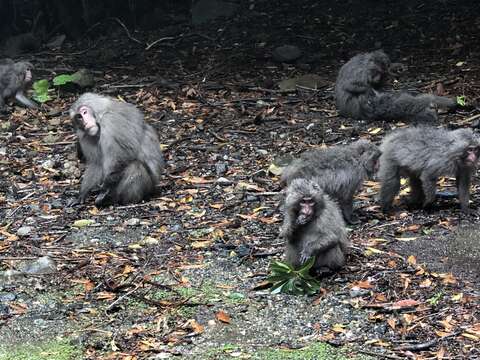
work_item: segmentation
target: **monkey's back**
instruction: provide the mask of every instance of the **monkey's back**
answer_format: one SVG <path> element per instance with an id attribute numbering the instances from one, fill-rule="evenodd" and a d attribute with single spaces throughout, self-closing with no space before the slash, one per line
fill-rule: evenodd
<path id="1" fill-rule="evenodd" d="M 10 59 L 2 59 L 0 62 L 0 94 L 3 98 L 7 98 L 12 96 L 16 91 L 19 87 L 19 76 L 14 70 L 14 62 Z"/>
<path id="2" fill-rule="evenodd" d="M 473 137 L 473 132 L 468 129 L 462 129 L 451 131 L 442 128 L 426 127 L 413 127 L 395 130 L 384 139 L 380 147 L 382 154 L 380 158 L 380 173 L 382 173 L 382 168 L 394 165 L 404 171 L 416 174 L 420 174 L 425 169 L 429 169 L 429 172 L 436 176 L 445 175 L 451 175 L 455 174 L 457 168 L 457 164 L 463 154 L 466 147 Z"/>
<path id="3" fill-rule="evenodd" d="M 375 145 L 365 141 L 361 140 L 346 146 L 339 145 L 324 149 L 317 149 L 308 151 L 302 154 L 300 158 L 296 160 L 285 169 L 281 179 L 282 183 L 287 184 L 297 178 L 301 178 L 312 179 L 324 189 L 326 193 L 335 198 L 348 198 L 352 196 L 360 186 L 367 175 L 366 170 L 360 160 L 361 155 L 366 151 L 377 149 Z"/>

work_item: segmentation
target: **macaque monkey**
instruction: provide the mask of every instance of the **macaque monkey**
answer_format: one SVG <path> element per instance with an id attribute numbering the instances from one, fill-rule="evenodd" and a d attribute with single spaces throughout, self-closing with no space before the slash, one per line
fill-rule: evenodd
<path id="1" fill-rule="evenodd" d="M 379 178 L 381 182 L 380 202 L 384 212 L 389 212 L 394 198 L 398 194 L 400 187 L 400 176 L 409 177 L 410 193 L 410 205 L 427 207 L 435 201 L 437 179 L 441 176 L 455 176 L 459 199 L 462 211 L 469 212 L 469 192 L 472 174 L 476 169 L 480 152 L 480 138 L 470 129 L 459 129 L 451 131 L 432 127 L 412 127 L 395 130 L 384 139 L 380 148 L 382 152 L 380 159 Z"/>
<path id="2" fill-rule="evenodd" d="M 138 203 L 152 194 L 164 169 L 164 162 L 157 134 L 151 126 L 145 123 L 143 115 L 134 105 L 118 101 L 112 98 L 92 93 L 84 93 L 71 107 L 69 113 L 77 133 L 80 146 L 78 154 L 82 154 L 87 165 L 83 177 L 79 197 L 75 203 L 83 203 L 90 192 L 95 190 L 98 194 L 94 203 L 98 206 L 103 206 L 111 204 L 119 204 Z"/>
<path id="3" fill-rule="evenodd" d="M 319 272 L 337 270 L 344 266 L 346 259 L 346 254 L 350 245 L 347 235 L 344 221 L 337 205 L 315 182 L 305 179 L 294 179 L 286 189 L 284 209 L 284 221 L 279 235 L 286 240 L 286 261 L 297 269 L 312 256 L 316 258 L 313 270 Z"/>
<path id="4" fill-rule="evenodd" d="M 385 87 L 390 69 L 391 63 L 389 58 L 381 49 L 373 52 L 359 54 L 355 56 L 342 66 L 337 77 L 335 88 L 336 103 L 339 113 L 343 116 L 361 120 L 406 120 L 415 123 L 438 123 L 437 107 L 451 109 L 456 108 L 456 100 L 451 98 L 426 94 L 414 95 L 404 91 L 386 91 Z"/>
<path id="5" fill-rule="evenodd" d="M 25 92 L 32 81 L 32 75 L 33 65 L 28 62 L 14 62 L 10 59 L 0 60 L 0 111 L 4 109 L 5 103 L 9 98 L 13 97 L 22 104 L 30 108 L 37 108 L 36 104 L 25 96 Z"/>
<path id="6" fill-rule="evenodd" d="M 346 221 L 351 224 L 358 223 L 358 219 L 353 212 L 353 197 L 359 190 L 366 179 L 373 177 L 378 166 L 378 160 L 380 156 L 380 151 L 376 145 L 367 140 L 361 139 L 348 145 L 339 145 L 324 149 L 318 149 L 309 151 L 301 155 L 299 159 L 293 161 L 284 171 L 281 178 L 282 184 L 289 184 L 294 178 L 302 178 L 313 179 L 331 197 L 338 202 Z"/>

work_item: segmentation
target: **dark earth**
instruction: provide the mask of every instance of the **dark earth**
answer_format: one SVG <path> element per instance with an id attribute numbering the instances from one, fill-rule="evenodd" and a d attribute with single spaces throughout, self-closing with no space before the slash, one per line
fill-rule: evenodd
<path id="1" fill-rule="evenodd" d="M 347 266 L 337 274 L 321 279 L 322 290 L 315 296 L 270 295 L 266 281 L 271 261 L 281 260 L 284 245 L 277 237 L 281 219 L 279 178 L 272 166 L 313 147 L 351 142 L 360 137 L 379 143 L 386 133 L 404 123 L 369 123 L 338 117 L 334 103 L 333 88 L 338 68 L 355 53 L 383 48 L 395 62 L 406 64 L 391 86 L 465 97 L 466 107 L 440 115 L 443 125 L 450 128 L 477 126 L 480 83 L 480 3 L 473 1 L 350 1 L 343 2 L 243 1 L 235 16 L 195 27 L 183 22 L 170 26 L 170 36 L 147 49 L 145 45 L 167 36 L 161 30 L 128 32 L 119 24 L 110 24 L 112 30 L 103 35 L 66 42 L 60 50 L 44 50 L 23 56 L 36 64 L 36 79 L 48 79 L 86 67 L 95 74 L 94 91 L 114 96 L 138 105 L 158 132 L 168 166 L 157 195 L 142 204 L 96 209 L 91 197 L 85 206 L 67 208 L 68 201 L 77 195 L 82 165 L 76 160 L 75 136 L 66 112 L 79 91 L 56 91 L 40 111 L 14 107 L 0 121 L 0 359 L 159 359 L 170 358 L 213 359 L 339 359 L 354 358 L 407 359 L 480 359 L 479 217 L 480 195 L 477 176 L 472 187 L 471 214 L 461 214 L 455 195 L 454 178 L 441 179 L 439 199 L 432 209 L 409 211 L 400 198 L 391 217 L 382 214 L 375 200 L 379 184 L 369 180 L 354 202 L 362 224 L 348 228 L 353 244 Z M 44 255 L 54 261 L 55 271 L 11 278 L 8 271 L 21 269 Z M 303 55 L 292 63 L 278 63 L 270 56 L 276 47 L 291 44 L 301 49 Z M 316 74 L 316 86 L 301 85 L 289 93 L 278 90 L 278 82 L 306 74 Z M 28 344 L 40 348 L 39 355 L 32 350 L 14 353 Z M 405 183 L 401 195 L 409 192 Z"/>

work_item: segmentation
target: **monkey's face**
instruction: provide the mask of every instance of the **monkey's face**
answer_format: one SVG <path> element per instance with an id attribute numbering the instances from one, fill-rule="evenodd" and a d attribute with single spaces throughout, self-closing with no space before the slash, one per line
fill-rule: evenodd
<path id="1" fill-rule="evenodd" d="M 475 146 L 471 146 L 466 149 L 463 157 L 463 161 L 465 165 L 470 167 L 474 167 L 477 165 L 480 153 L 480 146 L 474 147 Z"/>
<path id="2" fill-rule="evenodd" d="M 73 119 L 75 124 L 81 129 L 85 131 L 89 136 L 96 136 L 99 131 L 99 126 L 96 119 L 95 115 L 92 109 L 88 106 L 82 105 L 74 115 Z"/>
<path id="3" fill-rule="evenodd" d="M 300 200 L 299 204 L 298 215 L 296 220 L 296 224 L 299 225 L 305 225 L 311 221 L 315 214 L 315 202 L 313 198 L 309 197 L 304 197 Z"/>

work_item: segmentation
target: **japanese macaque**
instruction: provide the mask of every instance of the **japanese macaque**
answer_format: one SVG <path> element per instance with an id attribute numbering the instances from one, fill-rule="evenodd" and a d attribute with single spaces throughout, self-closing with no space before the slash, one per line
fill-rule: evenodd
<path id="1" fill-rule="evenodd" d="M 300 178 L 312 179 L 323 188 L 326 193 L 338 202 L 346 221 L 351 224 L 357 223 L 358 219 L 353 212 L 353 198 L 360 188 L 365 180 L 373 177 L 378 166 L 378 160 L 380 156 L 380 151 L 376 145 L 367 140 L 361 139 L 348 145 L 339 145 L 324 149 L 318 149 L 306 152 L 298 159 L 293 161 L 284 171 L 281 178 L 282 184 L 289 184 L 293 179 Z"/>
<path id="2" fill-rule="evenodd" d="M 95 190 L 98 194 L 94 203 L 98 206 L 103 206 L 111 204 L 124 204 L 140 202 L 152 194 L 164 169 L 164 162 L 157 134 L 151 126 L 145 123 L 143 115 L 134 105 L 118 101 L 112 98 L 92 93 L 84 93 L 71 107 L 69 113 L 77 133 L 80 146 L 79 154 L 83 154 L 86 164 L 86 169 L 83 175 L 79 197 L 75 203 L 83 203 L 90 192 Z"/>
<path id="3" fill-rule="evenodd" d="M 24 92 L 26 91 L 32 80 L 32 75 L 33 65 L 28 62 L 14 62 L 10 59 L 0 60 L 0 110 L 4 110 L 5 103 L 9 98 L 13 97 L 22 104 L 30 108 L 36 108 L 37 106 L 34 102 L 27 98 Z"/>
<path id="4" fill-rule="evenodd" d="M 455 176 L 459 199 L 462 211 L 469 212 L 469 191 L 472 173 L 476 169 L 480 152 L 480 138 L 470 129 L 459 129 L 451 131 L 432 127 L 411 127 L 397 130 L 388 135 L 383 141 L 380 148 L 382 152 L 378 176 L 381 182 L 380 203 L 384 212 L 388 212 L 391 208 L 394 197 L 398 194 L 400 187 L 400 176 L 409 177 L 410 193 L 410 205 L 427 207 L 435 201 L 437 179 L 441 176 Z"/>
<path id="5" fill-rule="evenodd" d="M 294 179 L 286 189 L 284 209 L 284 221 L 279 235 L 286 240 L 286 261 L 296 268 L 300 267 L 304 263 L 312 256 L 316 258 L 313 270 L 319 272 L 339 270 L 345 264 L 347 252 L 350 244 L 347 235 L 343 218 L 337 204 L 328 197 L 319 185 L 310 180 L 304 179 Z"/>
<path id="6" fill-rule="evenodd" d="M 341 115 L 361 120 L 405 120 L 415 123 L 434 123 L 438 122 L 437 108 L 452 109 L 456 107 L 456 99 L 428 94 L 414 95 L 404 91 L 386 91 L 385 87 L 391 63 L 389 58 L 381 49 L 373 52 L 356 55 L 341 67 L 336 81 L 335 92 L 337 109 Z"/>

